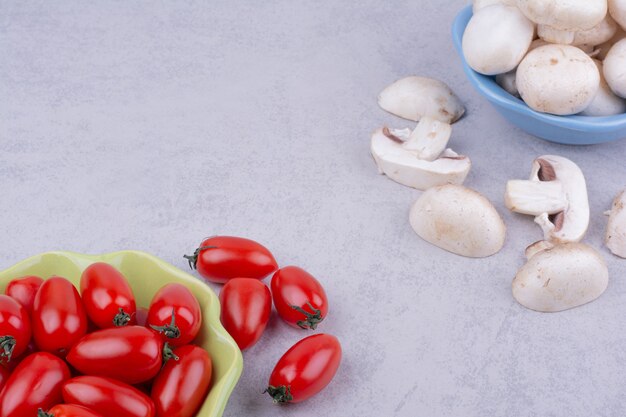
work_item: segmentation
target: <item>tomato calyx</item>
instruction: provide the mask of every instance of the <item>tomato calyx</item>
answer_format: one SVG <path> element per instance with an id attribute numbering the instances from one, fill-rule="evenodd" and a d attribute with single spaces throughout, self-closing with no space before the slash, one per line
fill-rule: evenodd
<path id="1" fill-rule="evenodd" d="M 16 342 L 15 338 L 11 336 L 0 336 L 0 361 L 6 359 L 7 363 L 11 361 L 12 355 L 15 348 Z"/>
<path id="2" fill-rule="evenodd" d="M 188 261 L 190 269 L 194 270 L 197 269 L 197 261 L 201 251 L 205 251 L 204 250 L 217 248 L 217 246 L 204 246 L 200 247 L 195 250 L 193 255 L 183 255 L 184 258 Z"/>
<path id="3" fill-rule="evenodd" d="M 168 338 L 172 339 L 176 339 L 180 337 L 180 330 L 176 324 L 176 316 L 175 311 L 176 310 L 172 309 L 172 314 L 170 323 L 164 326 L 160 326 L 150 325 L 151 328 L 159 333 L 164 335 Z"/>
<path id="4" fill-rule="evenodd" d="M 267 389 L 263 392 L 269 394 L 273 399 L 274 404 L 282 403 L 286 403 L 292 401 L 293 397 L 291 393 L 291 387 L 282 385 L 276 387 L 269 385 Z"/>
<path id="5" fill-rule="evenodd" d="M 121 327 L 125 326 L 129 324 L 131 320 L 131 316 L 122 309 L 124 308 L 119 308 L 119 311 L 113 319 L 113 323 L 115 327 Z"/>
<path id="6" fill-rule="evenodd" d="M 300 320 L 296 323 L 300 328 L 304 329 L 308 329 L 315 330 L 318 324 L 322 322 L 324 318 L 323 318 L 321 314 L 321 310 L 317 309 L 312 306 L 310 302 L 307 302 L 306 305 L 310 308 L 313 313 L 309 312 L 298 306 L 292 305 L 291 304 L 291 308 L 305 315 L 306 320 Z"/>
<path id="7" fill-rule="evenodd" d="M 178 361 L 179 357 L 175 354 L 171 346 L 166 342 L 164 345 L 162 353 L 162 361 L 163 365 L 170 360 L 173 360 Z"/>
<path id="8" fill-rule="evenodd" d="M 39 408 L 37 413 L 37 417 L 54 417 L 54 414 L 51 414 L 44 411 L 43 409 Z"/>

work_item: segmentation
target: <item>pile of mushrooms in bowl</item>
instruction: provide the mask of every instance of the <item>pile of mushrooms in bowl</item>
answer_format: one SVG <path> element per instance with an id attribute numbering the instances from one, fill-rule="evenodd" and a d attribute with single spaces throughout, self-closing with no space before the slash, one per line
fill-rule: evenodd
<path id="1" fill-rule="evenodd" d="M 453 29 L 454 40 L 461 54 L 467 75 L 474 86 L 493 103 L 500 112 L 512 122 L 535 135 L 561 143 L 586 144 L 607 141 L 626 137 L 626 0 L 474 0 L 473 7 L 463 10 L 458 16 Z"/>

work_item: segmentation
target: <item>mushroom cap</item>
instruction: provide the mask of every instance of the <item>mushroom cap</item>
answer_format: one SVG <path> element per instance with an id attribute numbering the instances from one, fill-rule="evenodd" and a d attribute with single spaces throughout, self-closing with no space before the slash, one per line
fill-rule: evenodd
<path id="1" fill-rule="evenodd" d="M 409 76 L 396 81 L 384 89 L 378 97 L 379 106 L 386 111 L 395 115 L 409 120 L 418 121 L 424 116 L 428 116 L 437 120 L 448 123 L 453 123 L 462 117 L 465 111 L 463 104 L 450 88 L 443 82 L 435 79 L 417 76 Z"/>
<path id="2" fill-rule="evenodd" d="M 620 25 L 623 30 L 626 30 L 626 0 L 608 0 L 608 7 L 609 13 L 616 22 Z"/>
<path id="3" fill-rule="evenodd" d="M 594 62 L 599 70 L 601 79 L 600 83 L 600 87 L 596 95 L 591 103 L 581 114 L 587 116 L 601 117 L 621 114 L 626 112 L 626 100 L 614 94 L 607 82 L 603 74 L 603 65 L 601 61 L 594 59 Z"/>
<path id="4" fill-rule="evenodd" d="M 550 26 L 556 29 L 570 31 L 578 31 L 590 29 L 597 25 L 607 15 L 607 0 L 517 0 L 517 6 L 530 20 L 538 24 Z"/>
<path id="5" fill-rule="evenodd" d="M 495 4 L 479 10 L 470 20 L 463 35 L 462 46 L 464 56 L 469 66 L 480 74 L 491 75 L 505 73 L 514 69 L 525 55 L 533 39 L 534 25 L 516 7 L 499 4 Z"/>
<path id="6" fill-rule="evenodd" d="M 599 88 L 600 82 L 600 74 L 592 59 L 577 47 L 566 45 L 546 45 L 530 51 L 520 64 L 517 70 L 516 83 L 521 96 L 528 106 L 537 111 L 559 115 L 569 115 L 581 112 L 591 103 Z"/>
<path id="7" fill-rule="evenodd" d="M 612 46 L 603 62 L 603 73 L 607 83 L 613 92 L 617 95 L 623 98 L 626 98 L 626 38 L 616 43 Z"/>
<path id="8" fill-rule="evenodd" d="M 481 9 L 496 4 L 503 4 L 513 6 L 515 6 L 517 0 L 473 0 L 472 4 L 473 8 L 473 13 L 475 13 Z"/>
<path id="9" fill-rule="evenodd" d="M 486 257 L 495 254 L 502 248 L 505 239 L 506 229 L 504 222 L 489 200 L 477 192 L 459 185 L 445 185 L 429 189 L 419 197 L 410 210 L 410 223 L 415 232 L 423 239 L 432 244 L 450 252 L 467 257 Z"/>
<path id="10" fill-rule="evenodd" d="M 590 29 L 576 32 L 574 36 L 573 45 L 576 46 L 588 45 L 592 46 L 596 46 L 608 41 L 614 36 L 618 29 L 618 25 L 608 13 L 605 18 L 597 25 Z"/>
<path id="11" fill-rule="evenodd" d="M 406 149 L 401 144 L 386 136 L 383 129 L 378 129 L 372 134 L 371 145 L 371 152 L 380 172 L 386 175 L 391 179 L 403 185 L 422 190 L 438 185 L 449 184 L 462 184 L 470 171 L 471 165 L 470 159 L 465 156 L 460 156 L 449 150 L 444 151 L 441 157 L 433 161 L 422 160 L 417 157 L 416 153 Z"/>
<path id="12" fill-rule="evenodd" d="M 596 299 L 604 292 L 608 284 L 608 271 L 605 261 L 598 252 L 589 246 L 581 243 L 565 243 L 536 252 L 517 273 L 512 283 L 512 289 L 513 297 L 522 305 L 530 309 L 542 312 L 557 312 L 580 306 Z"/>
<path id="13" fill-rule="evenodd" d="M 626 191 L 623 191 L 617 195 L 613 202 L 608 221 L 605 239 L 605 243 L 611 252 L 619 257 L 626 258 Z"/>

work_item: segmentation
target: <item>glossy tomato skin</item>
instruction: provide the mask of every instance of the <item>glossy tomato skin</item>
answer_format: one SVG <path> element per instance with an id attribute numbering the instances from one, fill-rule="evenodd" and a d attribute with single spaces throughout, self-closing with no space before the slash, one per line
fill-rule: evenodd
<path id="1" fill-rule="evenodd" d="M 149 380 L 156 376 L 161 367 L 164 344 L 160 336 L 145 327 L 137 326 L 128 326 L 124 327 L 105 329 L 88 334 L 72 347 L 66 359 L 72 366 L 82 374 L 107 377 L 117 379 L 128 384 L 138 384 Z"/>
<path id="2" fill-rule="evenodd" d="M 340 344 L 337 338 L 331 335 L 323 334 L 316 334 L 303 339 L 290 348 L 280 359 L 276 365 L 270 377 L 267 392 L 273 397 L 275 402 L 289 402 L 296 403 L 307 399 L 318 393 L 330 383 L 339 368 L 342 352 Z"/>
<path id="3" fill-rule="evenodd" d="M 179 361 L 168 361 L 153 383 L 151 396 L 155 404 L 157 417 L 193 417 L 204 402 L 210 386 L 212 374 L 212 363 L 209 354 L 203 349 L 197 346 L 188 345 L 176 349 L 174 353 L 179 357 Z"/>
<path id="4" fill-rule="evenodd" d="M 185 345 L 191 342 L 197 335 L 200 330 L 202 319 L 201 311 L 198 301 L 188 288 L 181 284 L 175 283 L 169 283 L 164 286 L 156 293 L 151 302 L 148 314 L 147 322 L 148 326 L 161 336 L 164 342 L 168 342 L 172 346 L 176 347 Z M 172 323 L 172 317 L 174 314 L 178 337 L 173 336 L 169 329 Z"/>
<path id="5" fill-rule="evenodd" d="M 10 364 L 11 361 L 18 358 L 27 349 L 31 336 L 31 323 L 26 309 L 14 299 L 6 295 L 0 295 L 0 364 Z"/>
<path id="6" fill-rule="evenodd" d="M 0 417 L 35 417 L 39 408 L 48 409 L 54 405 L 62 402 L 61 392 L 62 384 L 70 378 L 70 370 L 63 360 L 47 352 L 37 352 L 24 359 L 12 373 L 0 395 Z"/>
<path id="7" fill-rule="evenodd" d="M 189 259 L 191 267 L 197 269 L 198 273 L 209 281 L 220 283 L 224 283 L 233 278 L 241 277 L 262 279 L 277 269 L 277 263 L 273 255 L 266 247 L 255 241 L 239 237 L 225 236 L 214 236 L 203 241 L 193 256 L 185 256 Z"/>
<path id="8" fill-rule="evenodd" d="M 96 326 L 102 329 L 136 324 L 136 304 L 133 292 L 126 278 L 116 269 L 107 263 L 98 262 L 91 265 L 83 271 L 80 282 L 80 290 L 87 315 Z"/>
<path id="9" fill-rule="evenodd" d="M 155 411 L 154 404 L 148 395 L 129 385 L 114 379 L 94 376 L 79 376 L 68 381 L 64 384 L 62 392 L 64 401 L 68 403 L 81 405 L 99 413 L 104 417 L 155 417 Z"/>
<path id="10" fill-rule="evenodd" d="M 32 324 L 34 340 L 39 350 L 48 352 L 61 356 L 65 356 L 71 347 L 83 337 L 87 330 L 87 318 L 82 301 L 78 292 L 71 282 L 61 277 L 53 277 L 43 282 L 36 295 L 33 306 Z"/>
<path id="11" fill-rule="evenodd" d="M 47 412 L 47 416 L 56 417 L 105 417 L 101 414 L 87 408 L 79 405 L 69 404 L 61 404 L 53 407 Z"/>
<path id="12" fill-rule="evenodd" d="M 11 373 L 11 371 L 3 366 L 0 365 L 0 391 L 1 393 L 2 389 L 6 383 Z"/>
<path id="13" fill-rule="evenodd" d="M 25 276 L 27 277 L 18 278 L 11 281 L 7 286 L 5 290 L 5 294 L 16 300 L 19 303 L 25 308 L 30 316 L 32 312 L 34 300 L 36 293 L 43 282 L 43 279 L 37 276 Z"/>
<path id="14" fill-rule="evenodd" d="M 244 350 L 254 345 L 262 336 L 270 317 L 272 300 L 269 288 L 259 280 L 247 278 L 235 278 L 226 283 L 220 293 L 221 315 L 221 321 L 224 327 L 237 343 L 240 349 Z"/>
<path id="15" fill-rule="evenodd" d="M 294 266 L 287 266 L 275 272 L 272 278 L 271 286 L 273 301 L 279 316 L 291 326 L 307 329 L 315 329 L 318 324 L 325 318 L 328 312 L 328 300 L 324 289 L 317 279 L 301 268 Z"/>

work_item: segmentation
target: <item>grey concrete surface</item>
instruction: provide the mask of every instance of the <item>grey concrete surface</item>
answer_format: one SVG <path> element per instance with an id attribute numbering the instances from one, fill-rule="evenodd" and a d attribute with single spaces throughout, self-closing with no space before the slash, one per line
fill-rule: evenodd
<path id="1" fill-rule="evenodd" d="M 90 253 L 140 248 L 184 268 L 183 253 L 191 251 L 204 235 L 231 234 L 255 238 L 271 248 L 282 265 L 296 264 L 310 271 L 326 285 L 332 310 L 319 330 L 337 335 L 344 347 L 344 361 L 333 383 L 312 401 L 278 408 L 262 393 L 274 363 L 288 347 L 307 334 L 287 327 L 275 317 L 259 344 L 245 354 L 245 371 L 228 404 L 225 416 L 453 416 L 626 416 L 626 261 L 612 257 L 602 245 L 605 220 L 602 213 L 626 182 L 626 141 L 590 147 L 563 147 L 536 139 L 507 124 L 470 86 L 463 74 L 449 35 L 452 19 L 465 1 L 221 1 L 0 1 L 0 269 L 39 252 L 59 249 Z M 391 81 L 409 74 L 436 76 L 448 82 L 467 105 L 467 116 L 454 127 L 452 147 L 472 158 L 474 165 L 466 183 L 491 199 L 505 219 L 509 231 L 504 249 L 494 257 L 479 260 L 457 257 L 422 242 L 408 226 L 408 208 L 420 193 L 378 175 L 368 150 L 371 130 L 385 123 L 401 127 L 410 125 L 377 109 L 376 94 Z M 506 212 L 502 197 L 506 179 L 527 177 L 532 158 L 549 152 L 576 160 L 587 175 L 593 220 L 586 241 L 605 254 L 612 278 L 606 294 L 592 304 L 560 314 L 539 314 L 520 307 L 511 297 L 509 286 L 527 245 L 541 237 L 531 219 Z"/>

